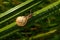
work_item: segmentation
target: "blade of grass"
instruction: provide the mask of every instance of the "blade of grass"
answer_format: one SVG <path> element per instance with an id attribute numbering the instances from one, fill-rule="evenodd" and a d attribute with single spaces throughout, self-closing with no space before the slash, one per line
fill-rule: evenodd
<path id="1" fill-rule="evenodd" d="M 60 4 L 60 0 L 56 2 L 49 5 L 38 11 L 34 12 L 33 16 L 37 15 L 38 14 L 48 10 L 49 9 L 50 9 L 59 4 Z"/>
<path id="2" fill-rule="evenodd" d="M 22 7 L 23 6 L 24 6 L 29 3 L 33 1 L 34 0 L 27 0 L 27 1 L 21 4 L 20 4 L 17 6 L 5 12 L 0 14 L 0 18 L 1 18 L 10 13 Z"/>
<path id="3" fill-rule="evenodd" d="M 55 30 L 52 30 L 48 32 L 40 34 L 38 34 L 35 36 L 30 37 L 29 40 L 35 39 L 41 37 L 49 35 L 57 31 L 57 29 L 53 29 Z"/>
<path id="4" fill-rule="evenodd" d="M 0 39 L 4 38 L 18 31 L 19 31 L 19 29 L 15 29 L 17 30 L 14 30 L 7 34 L 1 36 Z"/>
<path id="5" fill-rule="evenodd" d="M 8 25 L 3 28 L 0 29 L 0 32 L 2 32 L 10 28 L 15 26 L 17 24 L 14 22 Z"/>

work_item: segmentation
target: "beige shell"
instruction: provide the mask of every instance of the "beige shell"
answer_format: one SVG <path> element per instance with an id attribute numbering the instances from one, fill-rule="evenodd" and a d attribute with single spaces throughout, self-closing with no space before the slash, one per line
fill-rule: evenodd
<path id="1" fill-rule="evenodd" d="M 29 18 L 31 18 L 31 14 L 27 15 L 29 16 L 20 16 L 16 18 L 16 24 L 19 26 L 25 26 Z"/>
<path id="2" fill-rule="evenodd" d="M 27 18 L 24 16 L 19 16 L 18 18 L 17 16 L 16 23 L 18 26 L 24 26 L 27 22 Z"/>

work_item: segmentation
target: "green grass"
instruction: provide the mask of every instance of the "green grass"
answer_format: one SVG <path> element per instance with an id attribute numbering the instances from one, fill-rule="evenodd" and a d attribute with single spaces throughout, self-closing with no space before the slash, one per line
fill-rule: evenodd
<path id="1" fill-rule="evenodd" d="M 31 40 L 33 40 L 38 39 L 36 40 L 41 40 L 42 37 L 42 40 L 59 40 L 59 35 L 58 37 L 59 33 L 58 35 L 59 31 L 59 28 L 60 24 L 59 26 L 60 18 L 59 20 L 60 14 L 60 0 L 55 0 L 57 1 L 51 0 L 53 1 L 48 0 L 44 1 L 46 0 L 36 0 L 38 1 L 32 0 L 25 0 L 27 1 L 23 0 L 18 1 L 20 2 L 21 1 L 25 1 L 20 4 L 16 5 L 12 7 L 13 6 L 9 7 L 10 6 L 6 7 L 8 10 L 2 13 L 0 13 L 0 40 L 8 40 L 6 39 L 11 40 L 17 40 L 15 39 L 24 40 L 28 40 L 26 39 Z M 24 17 L 24 15 L 28 15 L 30 10 L 31 10 L 33 15 L 32 18 L 30 18 L 25 26 L 21 27 L 20 27 L 17 25 L 16 24 L 15 19 L 16 21 L 16 17 L 23 15 Z M 9 5 L 10 5 L 14 5 L 10 3 L 13 1 L 5 1 L 9 3 Z M 7 5 L 3 4 L 3 3 L 1 0 L 2 4 L 0 4 L 0 5 L 4 5 L 2 7 L 4 6 L 5 8 Z M 36 28 L 37 29 L 32 29 L 32 28 Z M 8 9 L 8 7 L 9 8 L 12 8 L 10 9 Z M 15 0 L 17 1 L 19 0 Z M 1 8 L 0 10 L 2 10 Z M 52 35 L 53 34 L 55 35 Z"/>

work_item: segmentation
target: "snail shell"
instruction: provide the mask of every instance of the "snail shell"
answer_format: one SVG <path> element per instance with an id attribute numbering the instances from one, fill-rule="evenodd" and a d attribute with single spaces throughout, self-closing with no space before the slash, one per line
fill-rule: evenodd
<path id="1" fill-rule="evenodd" d="M 22 26 L 26 25 L 27 22 L 29 18 L 33 17 L 32 16 L 30 13 L 28 16 L 20 16 L 16 18 L 16 23 L 18 26 Z"/>

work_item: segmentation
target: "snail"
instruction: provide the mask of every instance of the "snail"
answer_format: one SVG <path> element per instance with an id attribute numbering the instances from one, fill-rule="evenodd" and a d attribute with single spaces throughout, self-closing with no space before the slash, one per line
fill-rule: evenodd
<path id="1" fill-rule="evenodd" d="M 32 16 L 31 12 L 29 15 L 25 16 L 20 16 L 16 18 L 16 24 L 19 26 L 25 26 L 29 18 L 30 19 Z"/>

